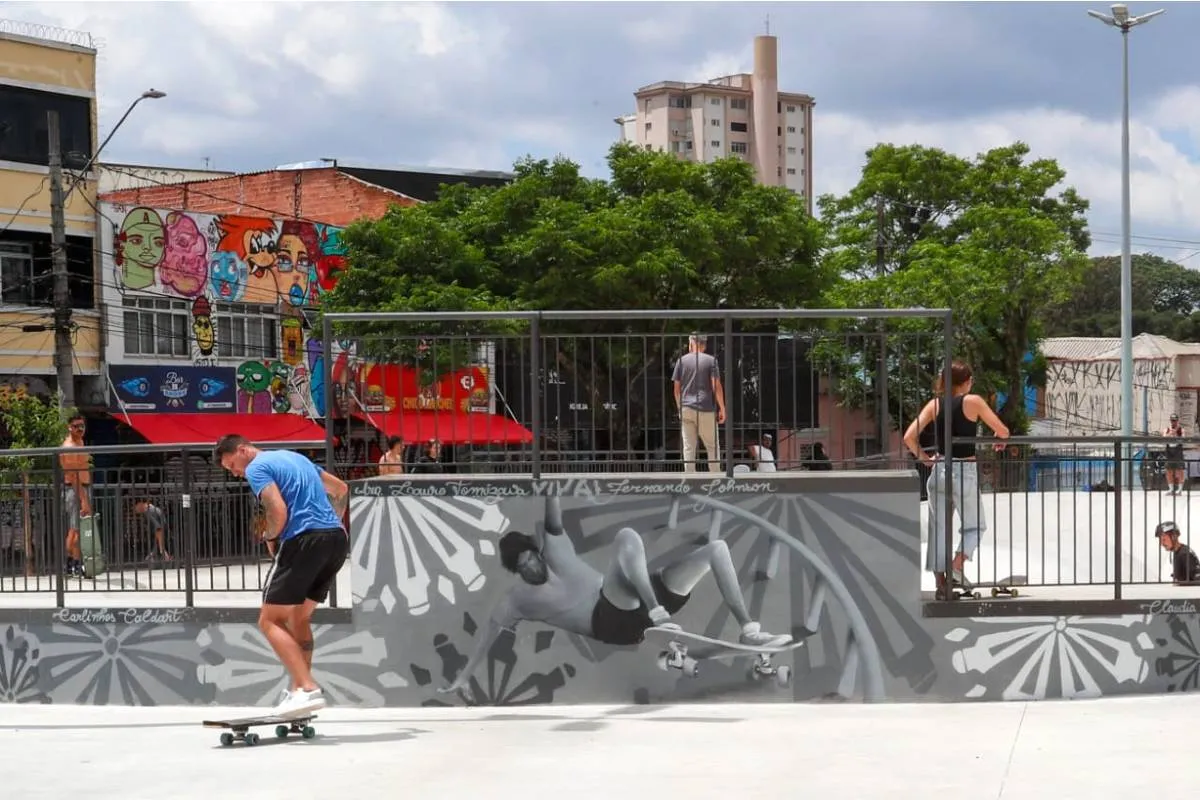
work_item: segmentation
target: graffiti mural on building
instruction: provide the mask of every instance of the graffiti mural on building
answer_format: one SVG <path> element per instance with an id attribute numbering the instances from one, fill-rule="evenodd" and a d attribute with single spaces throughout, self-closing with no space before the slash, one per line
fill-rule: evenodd
<path id="1" fill-rule="evenodd" d="M 236 365 L 238 411 L 323 413 L 322 364 L 319 333 L 314 337 L 312 310 L 319 305 L 322 296 L 333 288 L 346 265 L 339 228 L 301 220 L 230 214 L 215 215 L 116 205 L 113 209 L 112 271 L 107 279 L 123 301 L 151 301 L 150 305 L 134 305 L 153 311 L 153 321 L 137 323 L 148 327 L 147 345 L 136 354 L 180 357 L 171 343 L 186 336 L 188 359 L 195 366 Z M 169 311 L 183 320 L 166 319 L 152 300 L 184 301 Z"/>
<path id="2" fill-rule="evenodd" d="M 1051 360 L 1047 366 L 1045 416 L 1062 424 L 1067 435 L 1082 435 L 1103 430 L 1117 431 L 1121 426 L 1121 370 L 1119 361 L 1089 361 Z M 1165 427 L 1169 414 L 1181 412 L 1175 393 L 1176 373 L 1174 359 L 1137 359 L 1134 365 L 1134 428 L 1148 427 L 1151 431 Z"/>

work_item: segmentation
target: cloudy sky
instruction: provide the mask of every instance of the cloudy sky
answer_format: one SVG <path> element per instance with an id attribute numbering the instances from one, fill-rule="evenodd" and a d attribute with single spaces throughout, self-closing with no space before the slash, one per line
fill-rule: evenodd
<path id="1" fill-rule="evenodd" d="M 591 175 L 605 176 L 604 153 L 619 132 L 612 118 L 632 110 L 634 89 L 661 79 L 701 80 L 750 69 L 753 38 L 767 23 L 780 40 L 781 88 L 815 96 L 814 175 L 817 193 L 844 191 L 856 182 L 866 149 L 880 141 L 938 146 L 966 156 L 1019 139 L 1030 143 L 1036 155 L 1059 158 L 1072 182 L 1092 203 L 1091 224 L 1098 254 L 1120 252 L 1120 34 L 1086 15 L 1087 3 L 378 3 L 0 2 L 0 17 L 91 32 L 98 45 L 102 137 L 138 93 L 151 86 L 170 93 L 166 99 L 141 105 L 108 147 L 107 160 L 160 165 L 249 170 L 326 157 L 375 163 L 506 169 L 522 154 L 570 156 Z M 1169 12 L 1131 34 L 1133 247 L 1200 266 L 1200 70 L 1187 55 L 1200 27 L 1200 5 L 1171 2 L 1130 8 L 1136 14 L 1166 6 Z"/>

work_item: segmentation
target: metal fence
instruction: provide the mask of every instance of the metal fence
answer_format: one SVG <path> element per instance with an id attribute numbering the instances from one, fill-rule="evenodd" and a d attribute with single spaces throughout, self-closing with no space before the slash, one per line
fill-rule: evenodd
<path id="1" fill-rule="evenodd" d="M 758 467 L 761 453 L 769 453 L 778 469 L 885 468 L 901 462 L 910 467 L 900 437 L 930 395 L 932 383 L 948 366 L 954 339 L 950 313 L 944 310 L 721 310 L 562 312 L 331 313 L 323 317 L 325 407 L 334 411 L 327 429 L 327 459 L 353 478 L 378 474 L 390 439 L 399 438 L 397 465 L 384 470 L 414 473 L 508 473 L 720 471 L 725 474 Z M 704 416 L 693 457 L 684 458 L 684 423 L 674 395 L 675 367 L 689 360 L 689 335 L 706 336 L 705 351 L 718 359 L 726 414 L 722 423 Z"/>
<path id="2" fill-rule="evenodd" d="M 186 607 L 194 607 L 197 595 L 209 595 L 215 600 L 241 592 L 261 592 L 271 562 L 268 547 L 252 535 L 258 505 L 245 481 L 233 478 L 213 463 L 211 448 L 122 445 L 72 449 L 7 450 L 0 454 L 0 463 L 11 473 L 19 465 L 22 480 L 0 485 L 0 594 L 54 593 L 56 607 L 63 607 L 68 593 L 131 595 L 147 593 L 178 593 Z M 74 575 L 67 572 L 66 535 L 70 522 L 64 496 L 63 470 L 57 457 L 63 452 L 86 453 L 94 460 L 89 472 L 94 529 L 105 566 L 94 575 Z M 158 466 L 95 466 L 95 462 L 149 454 L 162 456 Z M 149 507 L 158 508 L 165 522 L 161 542 L 150 523 Z M 338 604 L 334 587 L 329 604 Z M 310 454 L 319 461 L 319 451 Z"/>

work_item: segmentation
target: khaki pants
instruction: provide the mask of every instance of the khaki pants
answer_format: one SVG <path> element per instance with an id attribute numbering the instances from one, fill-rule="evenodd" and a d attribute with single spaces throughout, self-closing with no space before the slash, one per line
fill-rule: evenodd
<path id="1" fill-rule="evenodd" d="M 684 406 L 681 411 L 683 459 L 685 472 L 697 472 L 696 464 L 698 439 L 703 442 L 708 460 L 709 472 L 721 472 L 720 453 L 718 442 L 718 429 L 715 411 L 702 411 Z"/>

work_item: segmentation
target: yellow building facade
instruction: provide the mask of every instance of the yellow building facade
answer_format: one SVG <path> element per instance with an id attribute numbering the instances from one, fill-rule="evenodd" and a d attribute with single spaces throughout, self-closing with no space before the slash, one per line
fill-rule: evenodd
<path id="1" fill-rule="evenodd" d="M 58 112 L 65 192 L 76 182 L 65 208 L 69 286 L 72 309 L 73 366 L 76 377 L 76 405 L 90 405 L 101 388 L 95 376 L 102 376 L 102 341 L 98 303 L 101 294 L 98 275 L 97 176 L 94 166 L 86 175 L 81 174 L 97 146 L 96 52 L 88 34 L 4 21 L 0 28 L 0 387 L 22 385 L 56 388 L 54 350 L 48 111 Z"/>

